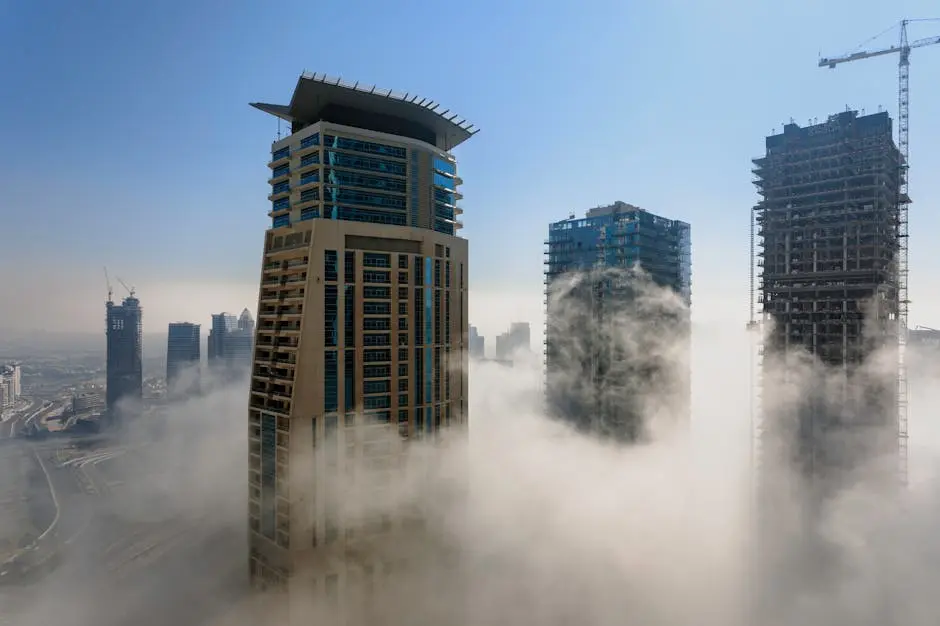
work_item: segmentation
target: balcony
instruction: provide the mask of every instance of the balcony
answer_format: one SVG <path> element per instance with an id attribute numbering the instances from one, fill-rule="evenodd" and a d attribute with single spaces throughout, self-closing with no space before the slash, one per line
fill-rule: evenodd
<path id="1" fill-rule="evenodd" d="M 276 151 L 272 155 L 271 160 L 268 165 L 272 169 L 288 163 L 291 155 L 289 146 Z"/>

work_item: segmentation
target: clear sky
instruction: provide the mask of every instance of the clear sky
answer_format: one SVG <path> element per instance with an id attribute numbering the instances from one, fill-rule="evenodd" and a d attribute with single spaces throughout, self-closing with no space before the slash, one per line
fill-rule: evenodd
<path id="1" fill-rule="evenodd" d="M 503 2 L 332 1 L 298 2 L 0 0 L 0 267 L 0 327 L 98 331 L 103 327 L 104 266 L 136 287 L 145 309 L 146 330 L 162 332 L 173 319 L 206 323 L 212 311 L 254 308 L 268 201 L 267 160 L 278 122 L 248 106 L 249 101 L 287 102 L 301 70 L 316 71 L 433 98 L 483 129 L 457 151 L 464 183 L 464 234 L 471 242 L 471 318 L 490 336 L 516 318 L 540 323 L 543 247 L 549 222 L 619 199 L 692 224 L 694 316 L 700 323 L 723 319 L 742 325 L 747 316 L 748 212 L 756 201 L 749 159 L 763 152 L 763 137 L 793 117 L 800 124 L 851 107 L 875 113 L 880 105 L 897 114 L 897 58 L 890 56 L 824 70 L 816 67 L 818 56 L 845 53 L 904 17 L 939 17 L 936 1 L 810 0 Z M 911 78 L 911 270 L 912 322 L 940 326 L 940 298 L 931 284 L 940 269 L 934 246 L 940 185 L 940 45 L 913 52 Z M 911 39 L 940 34 L 940 21 L 912 26 Z M 896 30 L 869 44 L 890 46 Z"/>

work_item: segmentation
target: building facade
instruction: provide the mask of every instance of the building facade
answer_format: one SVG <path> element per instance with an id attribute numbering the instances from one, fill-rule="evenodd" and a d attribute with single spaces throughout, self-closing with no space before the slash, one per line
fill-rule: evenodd
<path id="1" fill-rule="evenodd" d="M 689 224 L 665 218 L 622 202 L 590 210 L 584 218 L 573 217 L 551 224 L 546 245 L 546 392 L 550 411 L 557 417 L 597 435 L 628 442 L 646 439 L 654 420 L 682 423 L 690 419 L 690 364 L 691 244 Z"/>
<path id="2" fill-rule="evenodd" d="M 497 336 L 495 347 L 496 360 L 507 360 L 511 361 L 518 353 L 523 352 L 528 353 L 531 349 L 531 336 L 530 325 L 526 322 L 512 322 L 508 331 Z"/>
<path id="3" fill-rule="evenodd" d="M 142 400 L 143 391 L 142 368 L 142 310 L 139 299 L 132 293 L 118 305 L 109 299 L 106 304 L 106 336 L 107 340 L 106 369 L 106 402 L 109 420 L 113 421 L 119 418 L 121 414 L 127 415 L 136 411 Z"/>
<path id="4" fill-rule="evenodd" d="M 766 138 L 766 155 L 755 160 L 756 185 L 762 198 L 754 210 L 758 237 L 759 303 L 765 328 L 763 364 L 766 400 L 762 430 L 766 435 L 765 450 L 798 468 L 804 476 L 839 482 L 838 476 L 897 443 L 898 400 L 896 377 L 873 371 L 868 360 L 875 354 L 891 352 L 897 360 L 899 295 L 898 279 L 900 156 L 892 138 L 892 121 L 886 112 L 865 116 L 849 111 L 830 116 L 826 122 L 805 127 L 787 123 L 782 132 Z M 798 383 L 803 400 L 792 415 L 789 405 L 780 416 L 773 400 L 774 389 L 782 389 Z M 856 441 L 851 447 L 843 444 L 849 435 Z M 807 367 L 816 371 L 807 377 Z"/>
<path id="5" fill-rule="evenodd" d="M 470 358 L 479 359 L 485 358 L 485 337 L 479 334 L 478 329 L 474 326 L 470 325 L 469 328 L 469 338 L 468 340 L 469 352 Z"/>
<path id="6" fill-rule="evenodd" d="M 200 325 L 186 322 L 169 323 L 168 332 L 166 366 L 166 383 L 168 393 L 172 395 L 179 393 L 196 392 L 199 388 L 199 371 L 201 359 L 201 346 Z"/>
<path id="7" fill-rule="evenodd" d="M 5 409 L 12 408 L 22 393 L 22 370 L 19 364 L 14 363 L 0 366 L 0 410 Z"/>
<path id="8" fill-rule="evenodd" d="M 251 368 L 253 353 L 253 346 L 255 330 L 255 323 L 247 307 L 238 317 L 228 313 L 212 314 L 212 325 L 208 341 L 208 362 L 213 371 L 225 379 L 238 379 L 247 375 Z"/>
<path id="9" fill-rule="evenodd" d="M 754 207 L 756 292 L 762 334 L 760 408 L 756 417 L 756 493 L 758 609 L 778 614 L 780 606 L 790 606 L 794 597 L 809 603 L 813 594 L 827 595 L 849 566 L 842 543 L 831 541 L 827 506 L 842 490 L 881 484 L 880 464 L 887 459 L 893 483 L 898 442 L 899 376 L 899 263 L 901 204 L 910 201 L 901 195 L 901 158 L 892 138 L 892 121 L 886 112 L 863 116 L 848 110 L 806 127 L 791 123 L 765 139 L 765 154 L 754 160 L 755 183 L 762 200 Z"/>
<path id="10" fill-rule="evenodd" d="M 458 176 L 451 150 L 474 134 L 467 125 L 439 115 L 428 102 L 305 74 L 299 80 L 289 106 L 258 104 L 252 106 L 290 122 L 292 134 L 273 143 L 270 161 L 271 227 L 265 234 L 259 309 L 250 397 L 250 530 L 252 579 L 259 585 L 286 584 L 292 613 L 305 615 L 299 604 L 320 599 L 349 623 L 362 608 L 361 592 L 392 583 L 390 559 L 380 546 L 396 545 L 408 526 L 394 511 L 362 511 L 361 502 L 381 502 L 409 439 L 435 438 L 445 428 L 467 428 L 467 241 L 459 237 Z"/>

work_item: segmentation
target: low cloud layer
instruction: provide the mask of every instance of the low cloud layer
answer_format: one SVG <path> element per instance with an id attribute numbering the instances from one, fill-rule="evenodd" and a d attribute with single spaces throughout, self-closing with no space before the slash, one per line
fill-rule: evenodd
<path id="1" fill-rule="evenodd" d="M 382 563 L 370 595 L 357 567 L 331 570 L 341 574 L 335 596 L 326 595 L 323 564 L 315 584 L 294 584 L 290 602 L 274 594 L 265 606 L 247 592 L 247 385 L 243 382 L 175 407 L 161 428 L 137 427 L 126 434 L 128 451 L 100 469 L 121 476 L 125 484 L 95 503 L 94 526 L 64 551 L 66 561 L 39 584 L 14 592 L 31 600 L 16 625 L 75 624 L 284 624 L 291 609 L 308 623 L 328 623 L 341 601 L 356 607 L 347 624 L 573 624 L 829 626 L 836 623 L 934 626 L 940 604 L 933 598 L 940 579 L 940 503 L 936 496 L 938 451 L 929 442 L 926 426 L 940 372 L 928 357 L 912 360 L 912 432 L 923 433 L 913 462 L 911 488 L 902 496 L 889 497 L 866 481 L 846 482 L 828 494 L 809 524 L 761 535 L 761 545 L 785 549 L 791 560 L 775 573 L 773 598 L 756 605 L 759 555 L 752 495 L 749 365 L 752 345 L 742 326 L 693 336 L 691 425 L 638 446 L 618 445 L 545 417 L 540 364 L 474 363 L 471 370 L 471 425 L 468 437 L 447 437 L 444 447 L 409 441 L 409 462 L 368 515 L 387 513 L 400 521 L 417 508 L 425 510 L 424 525 L 397 524 L 393 541 L 375 539 L 356 563 Z M 146 567 L 111 570 L 123 536 L 141 527 L 175 546 Z M 772 514 L 785 519 L 806 487 L 791 467 L 781 465 L 768 470 L 796 491 L 768 503 Z M 798 393 L 771 400 L 780 414 L 802 396 Z M 657 388 L 642 391 L 655 401 Z M 15 591 L 3 589 L 0 603 Z"/>

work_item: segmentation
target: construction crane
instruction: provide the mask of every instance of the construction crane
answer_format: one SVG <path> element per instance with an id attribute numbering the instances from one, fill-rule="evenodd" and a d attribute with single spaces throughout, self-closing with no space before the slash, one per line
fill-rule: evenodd
<path id="1" fill-rule="evenodd" d="M 132 286 L 129 287 L 122 279 L 118 277 L 117 279 L 120 284 L 128 291 L 129 295 L 129 297 L 134 298 L 135 296 L 135 288 Z"/>
<path id="2" fill-rule="evenodd" d="M 106 280 L 106 284 L 108 293 L 108 297 L 107 302 L 112 302 L 113 289 L 110 280 L 106 266 L 104 268 L 104 273 Z"/>
<path id="3" fill-rule="evenodd" d="M 899 186 L 897 204 L 898 215 L 897 219 L 899 241 L 898 252 L 898 337 L 899 341 L 898 364 L 898 415 L 899 469 L 905 482 L 907 477 L 908 436 L 906 350 L 908 323 L 908 206 L 910 202 L 908 184 L 909 158 L 909 105 L 910 101 L 909 84 L 910 54 L 913 49 L 940 43 L 940 35 L 909 42 L 907 30 L 909 23 L 940 20 L 940 18 L 914 20 L 903 19 L 899 25 L 899 39 L 897 45 L 877 50 L 863 50 L 837 57 L 821 58 L 818 63 L 819 67 L 835 68 L 839 64 L 892 54 L 899 53 L 898 112 L 898 148 L 900 155 Z"/>

